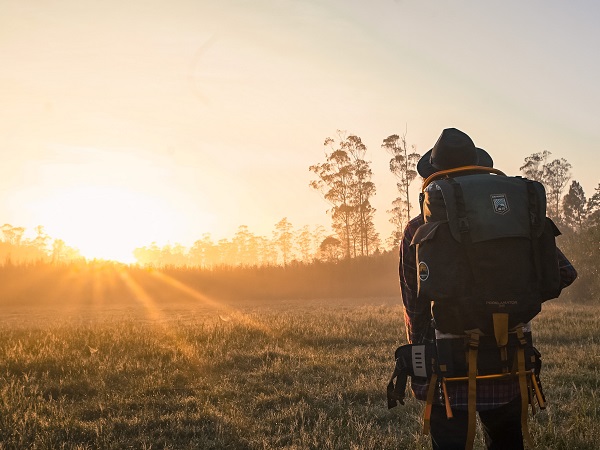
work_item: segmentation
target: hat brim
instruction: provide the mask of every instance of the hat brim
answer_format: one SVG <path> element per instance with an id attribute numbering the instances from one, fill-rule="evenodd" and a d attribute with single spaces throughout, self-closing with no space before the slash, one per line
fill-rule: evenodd
<path id="1" fill-rule="evenodd" d="M 437 172 L 443 169 L 435 168 L 430 162 L 431 154 L 433 149 L 431 149 L 423 155 L 417 164 L 417 171 L 421 177 L 426 178 Z M 489 154 L 484 150 L 480 148 L 476 148 L 477 157 L 477 161 L 472 165 L 477 165 L 485 167 L 493 167 L 493 160 Z"/>

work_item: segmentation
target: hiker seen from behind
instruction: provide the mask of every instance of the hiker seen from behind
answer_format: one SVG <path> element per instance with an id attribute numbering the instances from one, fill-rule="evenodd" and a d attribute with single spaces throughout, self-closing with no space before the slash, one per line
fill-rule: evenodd
<path id="1" fill-rule="evenodd" d="M 421 214 L 410 221 L 404 231 L 400 249 L 399 274 L 408 344 L 395 350 L 396 366 L 388 388 L 388 407 L 403 403 L 407 378 L 411 377 L 411 387 L 416 398 L 425 402 L 424 433 L 430 433 L 433 450 L 473 449 L 478 413 L 487 448 L 516 450 L 535 446 L 528 432 L 527 419 L 529 409 L 545 408 L 545 398 L 540 378 L 541 356 L 533 344 L 532 319 L 541 311 L 542 303 L 556 297 L 577 278 L 576 270 L 556 245 L 555 238 L 561 233 L 546 215 L 546 195 L 542 184 L 524 178 L 508 176 L 493 167 L 493 160 L 486 151 L 476 146 L 468 135 L 455 128 L 444 129 L 434 146 L 418 161 L 417 170 L 424 180 L 420 196 Z"/>

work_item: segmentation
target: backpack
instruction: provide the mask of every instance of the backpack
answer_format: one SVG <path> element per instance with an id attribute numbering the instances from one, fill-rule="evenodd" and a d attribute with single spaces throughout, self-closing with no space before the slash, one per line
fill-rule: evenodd
<path id="1" fill-rule="evenodd" d="M 425 413 L 424 431 L 427 432 L 435 385 L 441 385 L 448 418 L 453 417 L 446 391 L 446 384 L 458 381 L 468 382 L 468 409 L 469 421 L 467 448 L 472 448 L 475 434 L 476 390 L 477 379 L 518 377 L 522 402 L 522 425 L 524 438 L 531 445 L 527 424 L 527 408 L 536 398 L 540 408 L 546 407 L 539 377 L 541 362 L 540 353 L 533 347 L 531 335 L 525 325 L 541 311 L 542 302 L 560 295 L 560 276 L 555 239 L 560 233 L 552 221 L 546 217 L 546 195 L 542 183 L 519 177 L 510 177 L 493 168 L 470 166 L 435 173 L 424 181 L 420 202 L 424 223 L 416 232 L 411 243 L 416 248 L 418 297 L 421 301 L 432 301 L 433 322 L 436 333 L 435 343 L 403 346 L 396 351 L 396 367 L 388 388 L 388 408 L 402 401 L 406 375 L 431 378 Z"/>
<path id="2" fill-rule="evenodd" d="M 444 333 L 461 334 L 469 330 L 479 329 L 484 335 L 494 334 L 493 314 L 508 314 L 508 329 L 528 322 L 540 312 L 542 303 L 560 294 L 560 278 L 555 238 L 560 233 L 552 221 L 546 217 L 546 197 L 542 183 L 521 178 L 487 173 L 465 174 L 451 178 L 433 179 L 447 175 L 449 171 L 436 173 L 426 180 L 420 200 L 424 223 L 415 233 L 411 245 L 416 246 L 418 274 L 418 299 L 425 301 L 433 300 L 433 316 L 436 329 Z"/>

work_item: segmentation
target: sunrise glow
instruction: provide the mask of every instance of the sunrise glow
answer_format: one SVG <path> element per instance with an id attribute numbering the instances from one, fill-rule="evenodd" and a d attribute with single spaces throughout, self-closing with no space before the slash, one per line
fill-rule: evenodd
<path id="1" fill-rule="evenodd" d="M 134 263 L 133 250 L 150 242 L 164 238 L 164 233 L 172 229 L 173 213 L 166 205 L 157 200 L 131 190 L 109 186 L 79 186 L 60 192 L 41 201 L 37 208 L 45 227 L 49 234 L 64 240 L 67 244 L 79 250 L 82 256 L 88 259 L 105 259 L 128 263 Z"/>

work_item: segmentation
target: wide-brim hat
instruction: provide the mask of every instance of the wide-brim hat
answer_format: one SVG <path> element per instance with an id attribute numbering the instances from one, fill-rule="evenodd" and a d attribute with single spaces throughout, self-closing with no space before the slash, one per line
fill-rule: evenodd
<path id="1" fill-rule="evenodd" d="M 484 150 L 475 146 L 471 138 L 465 133 L 455 128 L 444 129 L 435 145 L 427 152 L 423 155 L 417 164 L 417 171 L 424 179 L 435 173 L 444 170 L 473 165 L 488 167 L 493 167 L 493 161 L 490 155 Z"/>

